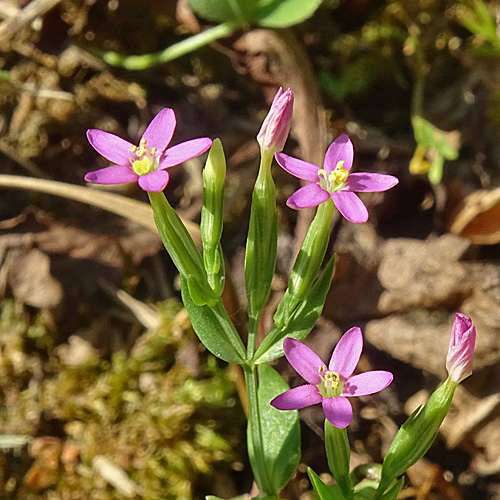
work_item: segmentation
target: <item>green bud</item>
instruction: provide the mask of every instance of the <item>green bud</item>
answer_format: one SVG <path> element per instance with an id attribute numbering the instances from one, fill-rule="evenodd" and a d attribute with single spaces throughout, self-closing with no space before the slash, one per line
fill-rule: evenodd
<path id="1" fill-rule="evenodd" d="M 204 266 L 208 274 L 208 280 L 217 297 L 222 293 L 224 281 L 224 270 L 222 250 L 220 244 L 223 226 L 224 194 L 224 184 L 226 172 L 226 163 L 223 148 L 219 139 L 215 139 L 212 144 L 203 173 L 203 203 L 200 226 L 203 249 L 203 258 Z"/>
<path id="2" fill-rule="evenodd" d="M 382 495 L 394 479 L 406 472 L 408 468 L 417 462 L 428 450 L 438 435 L 439 429 L 449 409 L 455 389 L 458 384 L 452 381 L 450 376 L 431 396 L 423 408 L 417 408 L 398 431 L 388 451 L 383 463 L 381 481 L 374 500 Z"/>
<path id="3" fill-rule="evenodd" d="M 314 283 L 325 256 L 330 236 L 330 224 L 334 209 L 334 205 L 331 199 L 319 205 L 316 215 L 311 224 L 308 230 L 298 254 L 289 278 L 288 287 L 278 307 L 274 317 L 275 325 L 279 328 L 283 327 L 288 321 L 297 305 L 306 297 Z"/>
<path id="4" fill-rule="evenodd" d="M 163 243 L 172 260 L 182 277 L 186 278 L 189 285 L 189 291 L 195 295 L 191 298 L 198 305 L 208 304 L 212 305 L 216 303 L 218 299 L 208 282 L 201 254 L 183 223 L 176 212 L 171 206 L 162 192 L 148 192 L 151 205 L 153 209 L 154 219 Z"/>
<path id="5" fill-rule="evenodd" d="M 271 173 L 272 154 L 263 153 L 259 172 L 252 196 L 252 205 L 245 257 L 245 283 L 249 306 L 249 317 L 256 322 L 264 305 L 268 298 L 275 269 L 277 246 L 277 230 L 278 226 L 275 193 L 275 185 Z"/>

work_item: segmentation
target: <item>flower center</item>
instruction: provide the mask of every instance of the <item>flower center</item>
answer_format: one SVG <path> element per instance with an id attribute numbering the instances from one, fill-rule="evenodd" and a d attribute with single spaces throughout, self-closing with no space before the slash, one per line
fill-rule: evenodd
<path id="1" fill-rule="evenodd" d="M 317 387 L 321 395 L 325 398 L 331 398 L 340 396 L 342 394 L 344 387 L 344 381 L 342 381 L 338 373 L 327 370 L 325 366 L 321 366 L 318 370 L 321 380 Z"/>
<path id="2" fill-rule="evenodd" d="M 330 193 L 338 192 L 343 190 L 349 174 L 348 170 L 343 167 L 344 161 L 339 161 L 336 166 L 335 169 L 330 172 L 330 174 L 324 169 L 318 170 L 319 183 L 320 187 Z"/>
<path id="3" fill-rule="evenodd" d="M 159 153 L 155 147 L 151 148 L 147 147 L 147 142 L 144 138 L 140 140 L 139 146 L 134 146 L 130 149 L 130 153 L 132 153 L 130 160 L 132 170 L 138 175 L 141 176 L 151 172 L 157 169 L 159 164 Z"/>

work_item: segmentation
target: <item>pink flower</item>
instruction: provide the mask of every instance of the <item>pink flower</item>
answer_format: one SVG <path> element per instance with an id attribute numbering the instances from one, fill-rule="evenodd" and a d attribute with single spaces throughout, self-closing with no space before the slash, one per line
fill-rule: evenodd
<path id="1" fill-rule="evenodd" d="M 292 175 L 311 182 L 295 192 L 287 201 L 287 205 L 292 208 L 297 209 L 316 206 L 331 198 L 339 211 L 347 220 L 356 223 L 362 223 L 367 221 L 369 216 L 367 209 L 355 192 L 376 192 L 385 191 L 395 186 L 399 181 L 395 176 L 372 173 L 349 173 L 353 163 L 353 144 L 347 135 L 343 134 L 336 139 L 327 150 L 324 160 L 323 169 L 312 164 L 289 156 L 283 153 L 277 153 L 275 157 L 280 166 Z"/>
<path id="2" fill-rule="evenodd" d="M 351 404 L 347 398 L 372 394 L 380 391 L 387 387 L 393 380 L 392 373 L 385 371 L 369 371 L 351 377 L 362 353 L 363 339 L 360 328 L 354 327 L 345 333 L 333 351 L 328 367 L 322 361 L 309 347 L 295 339 L 287 337 L 283 343 L 285 355 L 292 367 L 309 383 L 289 390 L 273 399 L 270 404 L 279 410 L 290 410 L 303 408 L 321 402 L 326 419 L 333 425 L 339 428 L 344 428 L 352 421 L 353 413 Z"/>
<path id="3" fill-rule="evenodd" d="M 273 152 L 282 151 L 288 136 L 292 116 L 294 95 L 290 87 L 285 91 L 280 87 L 275 96 L 269 112 L 264 121 L 257 137 L 257 139 L 262 149 L 273 150 Z"/>
<path id="4" fill-rule="evenodd" d="M 472 361 L 476 338 L 476 330 L 470 318 L 460 313 L 456 313 L 450 340 L 446 363 L 446 367 L 453 382 L 459 383 L 472 374 Z"/>
<path id="5" fill-rule="evenodd" d="M 119 184 L 137 181 L 139 185 L 143 190 L 151 192 L 161 192 L 169 182 L 169 175 L 166 169 L 198 156 L 210 148 L 212 141 L 208 138 L 200 138 L 181 143 L 167 149 L 173 135 L 176 125 L 175 113 L 172 109 L 166 108 L 158 113 L 147 127 L 139 142 L 139 146 L 135 146 L 127 141 L 113 134 L 97 129 L 91 129 L 87 131 L 87 136 L 90 143 L 98 153 L 116 165 L 90 172 L 85 175 L 85 180 L 99 184 Z"/>

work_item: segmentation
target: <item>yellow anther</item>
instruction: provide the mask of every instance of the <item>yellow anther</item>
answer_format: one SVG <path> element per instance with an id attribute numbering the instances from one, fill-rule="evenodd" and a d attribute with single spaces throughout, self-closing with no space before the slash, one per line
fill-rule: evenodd
<path id="1" fill-rule="evenodd" d="M 341 167 L 339 167 L 332 171 L 330 180 L 338 184 L 342 184 L 345 183 L 348 177 L 349 173 L 345 168 Z M 342 163 L 344 162 L 340 162 L 338 163 Z"/>
<path id="2" fill-rule="evenodd" d="M 135 160 L 132 164 L 132 168 L 134 172 L 138 175 L 143 175 L 149 173 L 151 165 L 151 164 L 148 158 L 141 158 L 137 160 Z"/>
<path id="3" fill-rule="evenodd" d="M 133 146 L 130 148 L 130 152 L 134 152 L 133 153 L 137 151 L 138 147 L 137 149 L 137 146 L 133 145 L 135 146 Z"/>
<path id="4" fill-rule="evenodd" d="M 324 169 L 319 169 L 318 172 L 318 176 L 321 176 L 325 178 L 326 179 L 328 175 L 327 171 Z"/>

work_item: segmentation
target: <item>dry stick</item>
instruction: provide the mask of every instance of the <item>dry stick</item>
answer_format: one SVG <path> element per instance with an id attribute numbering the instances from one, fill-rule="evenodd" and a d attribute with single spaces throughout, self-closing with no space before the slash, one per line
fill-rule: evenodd
<path id="1" fill-rule="evenodd" d="M 150 205 L 142 202 L 124 197 L 120 195 L 55 181 L 10 175 L 0 175 L 0 187 L 20 189 L 41 192 L 70 199 L 81 202 L 100 208 L 124 217 L 145 227 L 157 234 L 157 229 L 153 217 L 153 213 Z M 231 318 L 236 321 L 235 326 L 241 335 L 241 323 L 238 319 L 240 308 L 238 299 L 228 266 L 226 266 L 226 285 L 222 297 L 223 303 Z M 246 405 L 245 384 L 241 367 L 234 365 L 232 371 L 238 393 L 245 411 L 248 415 L 248 409 Z M 201 247 L 201 240 L 200 229 L 198 225 L 181 217 L 182 221 L 198 247 Z"/>
<path id="2" fill-rule="evenodd" d="M 29 24 L 35 19 L 43 15 L 57 5 L 62 0 L 32 0 L 28 5 L 0 25 L 0 40 L 3 38 L 8 38 L 16 34 L 20 29 Z M 8 16 L 11 12 L 9 10 Z"/>
<path id="3" fill-rule="evenodd" d="M 81 202 L 104 209 L 108 211 L 124 217 L 141 225 L 156 233 L 157 231 L 153 218 L 153 213 L 150 205 L 139 201 L 124 197 L 120 195 L 103 191 L 99 191 L 90 188 L 49 180 L 10 175 L 0 175 L 0 187 L 15 188 L 41 192 L 66 198 Z M 195 224 L 187 220 L 182 220 L 191 235 L 197 244 L 201 241 L 199 227 Z"/>

